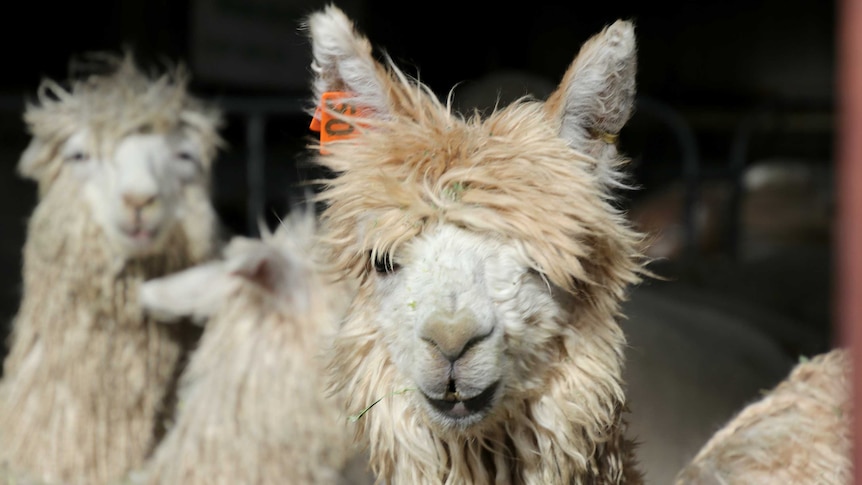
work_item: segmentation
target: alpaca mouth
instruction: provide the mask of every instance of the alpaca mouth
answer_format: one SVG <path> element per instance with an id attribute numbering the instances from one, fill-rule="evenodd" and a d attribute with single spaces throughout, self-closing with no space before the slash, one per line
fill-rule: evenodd
<path id="1" fill-rule="evenodd" d="M 131 239 L 142 242 L 146 242 L 154 238 L 157 232 L 153 230 L 148 230 L 141 227 L 136 227 L 129 230 L 124 230 L 125 235 Z"/>
<path id="2" fill-rule="evenodd" d="M 435 399 L 423 393 L 424 397 L 433 408 L 444 416 L 457 420 L 463 420 L 481 415 L 490 408 L 499 386 L 499 381 L 497 381 L 475 396 L 470 398 L 464 399 L 456 392 L 449 393 L 442 399 Z"/>
<path id="3" fill-rule="evenodd" d="M 159 230 L 155 228 L 150 229 L 138 226 L 126 229 L 122 229 L 123 235 L 136 244 L 147 245 L 157 238 Z"/>
<path id="4" fill-rule="evenodd" d="M 146 249 L 154 245 L 159 238 L 161 233 L 161 228 L 157 225 L 154 227 L 148 227 L 142 224 L 136 224 L 129 227 L 120 226 L 119 231 L 129 246 L 133 249 L 141 250 Z"/>

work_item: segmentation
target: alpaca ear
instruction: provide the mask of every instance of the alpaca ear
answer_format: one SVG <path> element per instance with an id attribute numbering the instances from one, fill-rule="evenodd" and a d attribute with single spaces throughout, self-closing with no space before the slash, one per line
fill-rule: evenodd
<path id="1" fill-rule="evenodd" d="M 139 291 L 139 301 L 145 312 L 154 318 L 166 322 L 173 322 L 187 318 L 198 324 L 203 324 L 215 311 L 230 291 L 233 283 L 227 274 L 223 261 L 203 264 L 166 276 L 144 282 Z"/>
<path id="2" fill-rule="evenodd" d="M 225 250 L 226 266 L 228 273 L 233 276 L 242 278 L 281 299 L 293 301 L 304 298 L 307 288 L 307 275 L 301 268 L 301 264 L 289 255 L 282 252 L 272 245 L 259 240 L 240 237 L 235 237 Z"/>
<path id="3" fill-rule="evenodd" d="M 559 86 L 546 102 L 546 108 L 553 121 L 559 122 L 559 135 L 574 148 L 600 159 L 615 158 L 616 154 L 615 142 L 618 134 L 632 114 L 635 97 L 636 79 L 636 44 L 633 24 L 628 21 L 618 20 L 587 41 L 566 72 Z"/>
<path id="4" fill-rule="evenodd" d="M 21 176 L 34 180 L 40 179 L 48 162 L 52 159 L 55 153 L 54 145 L 49 144 L 38 138 L 33 137 L 19 159 L 17 170 Z"/>
<path id="5" fill-rule="evenodd" d="M 321 11 L 311 14 L 307 19 L 305 25 L 311 39 L 313 60 L 311 67 L 313 74 L 312 88 L 316 104 L 320 103 L 325 93 L 342 92 L 349 94 L 349 99 L 344 101 L 363 108 L 363 117 L 374 116 L 386 116 L 391 109 L 385 87 L 388 75 L 384 67 L 373 58 L 371 45 L 367 38 L 357 33 L 351 20 L 337 7 L 330 5 Z"/>
<path id="6" fill-rule="evenodd" d="M 272 248 L 255 240 L 241 238 L 235 238 L 226 250 L 227 267 L 230 274 L 242 278 L 259 286 L 268 291 L 274 292 L 279 291 L 283 285 L 284 273 L 288 262 Z"/>

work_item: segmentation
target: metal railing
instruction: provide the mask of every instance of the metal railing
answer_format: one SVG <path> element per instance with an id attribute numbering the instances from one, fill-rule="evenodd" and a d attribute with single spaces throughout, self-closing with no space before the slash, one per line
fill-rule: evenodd
<path id="1" fill-rule="evenodd" d="M 266 181 L 267 147 L 265 133 L 269 120 L 274 117 L 303 115 L 307 107 L 305 98 L 297 96 L 275 96 L 267 97 L 245 96 L 211 97 L 226 115 L 240 116 L 245 126 L 245 138 L 247 193 L 246 217 L 248 235 L 258 235 L 257 220 L 264 211 L 266 203 Z M 668 126 L 679 145 L 686 187 L 686 193 L 682 221 L 685 232 L 686 255 L 693 256 L 695 248 L 694 205 L 697 198 L 699 156 L 697 143 L 692 129 L 680 114 L 668 105 L 652 98 L 642 97 L 638 99 L 638 110 L 658 119 Z M 21 113 L 24 108 L 24 97 L 0 96 L 0 112 Z"/>
<path id="2" fill-rule="evenodd" d="M 264 211 L 267 199 L 266 186 L 267 144 L 265 134 L 268 123 L 274 117 L 303 116 L 308 108 L 306 99 L 298 96 L 228 96 L 210 98 L 229 116 L 237 116 L 242 119 L 245 126 L 244 142 L 246 162 L 247 192 L 246 218 L 248 235 L 258 235 L 257 219 Z M 665 103 L 650 97 L 638 97 L 636 110 L 660 121 L 670 130 L 678 146 L 685 190 L 682 224 L 685 236 L 685 256 L 690 259 L 696 256 L 697 237 L 694 216 L 695 207 L 699 196 L 701 156 L 695 134 L 689 122 L 675 109 Z M 745 118 L 738 126 L 730 142 L 730 156 L 729 165 L 732 181 L 733 193 L 728 210 L 730 220 L 726 235 L 728 248 L 733 255 L 739 233 L 739 209 L 742 187 L 742 171 L 745 166 L 749 141 L 754 131 L 765 129 L 763 120 L 771 118 L 760 113 Z M 0 94 L 0 114 L 20 114 L 24 108 L 25 98 Z"/>
<path id="3" fill-rule="evenodd" d="M 240 115 L 245 120 L 245 144 L 247 156 L 246 170 L 248 195 L 246 219 L 248 235 L 258 236 L 259 231 L 257 223 L 258 218 L 263 214 L 266 202 L 266 147 L 265 132 L 268 119 L 274 116 L 298 116 L 304 113 L 304 99 L 297 97 L 229 97 L 215 100 L 226 113 Z"/>

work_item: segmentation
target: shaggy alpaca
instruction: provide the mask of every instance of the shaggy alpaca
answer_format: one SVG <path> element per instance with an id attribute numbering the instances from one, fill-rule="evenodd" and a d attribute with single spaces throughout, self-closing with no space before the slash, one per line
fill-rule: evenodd
<path id="1" fill-rule="evenodd" d="M 334 400 L 326 398 L 323 380 L 324 364 L 317 352 L 332 331 L 350 299 L 349 287 L 332 285 L 322 279 L 314 261 L 315 223 L 313 211 L 290 217 L 273 236 L 264 236 L 263 241 L 235 237 L 227 247 L 223 261 L 209 263 L 145 283 L 141 291 L 142 307 L 167 321 L 178 317 L 209 318 L 203 335 L 180 381 L 178 415 L 172 427 L 139 478 L 133 478 L 134 483 L 171 484 L 336 484 L 350 457 L 351 439 L 348 427 Z"/>
<path id="2" fill-rule="evenodd" d="M 710 439 L 686 468 L 680 472 L 676 484 L 804 484 L 845 485 L 851 482 L 851 445 L 852 441 L 850 421 L 852 415 L 850 354 L 845 349 L 836 349 L 795 366 L 789 377 L 763 398 L 745 408 Z"/>
<path id="3" fill-rule="evenodd" d="M 631 114 L 635 89 L 635 38 L 632 23 L 618 21 L 587 42 L 547 102 L 522 99 L 483 119 L 477 114 L 466 120 L 439 101 L 427 87 L 409 78 L 393 64 L 382 65 L 372 57 L 371 46 L 341 11 L 331 5 L 306 19 L 313 47 L 314 100 L 341 96 L 322 105 L 315 118 L 327 135 L 353 131 L 356 136 L 326 143 L 318 162 L 335 173 L 320 196 L 328 204 L 322 217 L 335 268 L 361 280 L 358 292 L 332 345 L 330 383 L 344 398 L 344 408 L 353 415 L 382 397 L 356 424 L 356 436 L 369 448 L 371 468 L 382 482 L 400 484 L 510 483 L 515 484 L 638 483 L 642 480 L 633 460 L 633 444 L 624 438 L 625 395 L 621 379 L 625 338 L 616 320 L 629 285 L 638 281 L 643 271 L 642 239 L 614 206 L 613 189 L 623 186 L 615 138 Z"/>
<path id="4" fill-rule="evenodd" d="M 40 86 L 37 104 L 28 105 L 24 118 L 33 137 L 17 165 L 21 175 L 38 181 L 39 201 L 30 218 L 24 253 L 24 295 L 14 322 L 0 390 L 0 465 L 16 475 L 23 474 L 42 481 L 93 485 L 107 482 L 140 465 L 158 437 L 188 337 L 183 325 L 171 329 L 141 317 L 136 288 L 144 280 L 176 271 L 211 257 L 216 249 L 218 222 L 209 197 L 209 174 L 218 143 L 219 114 L 188 95 L 185 72 L 179 68 L 156 78 L 139 72 L 129 54 L 123 58 L 108 57 L 94 67 L 110 69 L 71 81 L 68 89 L 48 80 Z"/>

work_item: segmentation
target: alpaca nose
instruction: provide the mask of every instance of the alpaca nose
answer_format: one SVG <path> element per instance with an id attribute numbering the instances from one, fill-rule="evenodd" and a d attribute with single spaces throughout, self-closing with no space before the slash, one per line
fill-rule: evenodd
<path id="1" fill-rule="evenodd" d="M 462 311 L 455 313 L 438 313 L 432 316 L 424 323 L 420 333 L 421 338 L 436 348 L 439 353 L 451 362 L 456 361 L 473 346 L 485 339 L 490 335 L 493 328 L 485 328 L 471 312 Z"/>
<path id="2" fill-rule="evenodd" d="M 133 210 L 140 210 L 154 203 L 156 199 L 156 194 L 152 193 L 125 192 L 122 196 L 122 200 L 127 207 Z"/>

